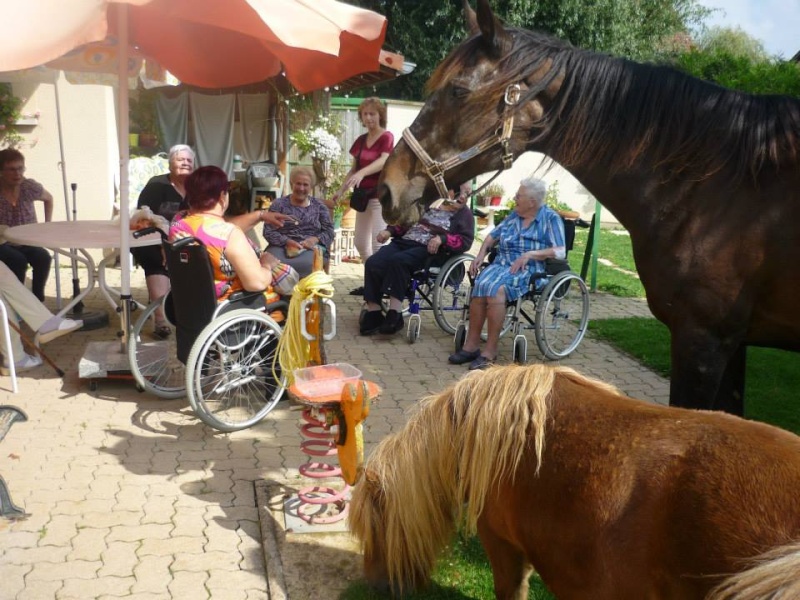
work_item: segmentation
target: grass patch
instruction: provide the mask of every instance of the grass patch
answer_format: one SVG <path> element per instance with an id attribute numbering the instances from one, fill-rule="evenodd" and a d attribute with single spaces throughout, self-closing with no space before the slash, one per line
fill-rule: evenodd
<path id="1" fill-rule="evenodd" d="M 800 435 L 800 413 L 794 390 L 800 388 L 800 353 L 764 348 L 750 347 L 747 354 L 745 397 L 745 414 L 746 418 L 768 423 Z M 670 334 L 666 326 L 652 318 L 626 318 L 622 319 L 606 319 L 590 322 L 589 329 L 593 336 L 605 341 L 632 356 L 649 368 L 667 377 L 670 371 Z"/>
<path id="2" fill-rule="evenodd" d="M 598 263 L 597 280 L 597 290 L 622 297 L 634 297 L 641 298 L 645 297 L 645 291 L 638 277 L 632 275 L 606 265 Z M 631 241 L 629 236 L 616 233 L 606 229 L 600 229 L 599 258 L 607 260 L 620 268 L 634 273 L 636 269 L 632 256 Z M 577 229 L 573 249 L 569 255 L 569 261 L 573 271 L 580 273 L 588 239 L 588 229 Z M 587 275 L 587 283 L 591 278 L 590 271 Z"/>
<path id="3" fill-rule="evenodd" d="M 495 598 L 491 568 L 482 547 L 477 537 L 465 538 L 459 536 L 447 550 L 438 563 L 430 585 L 425 591 L 405 596 L 406 600 L 489 600 Z M 362 581 L 352 585 L 340 596 L 340 600 L 384 600 L 389 597 L 376 593 Z M 533 575 L 530 582 L 529 600 L 555 600 L 538 577 Z"/>

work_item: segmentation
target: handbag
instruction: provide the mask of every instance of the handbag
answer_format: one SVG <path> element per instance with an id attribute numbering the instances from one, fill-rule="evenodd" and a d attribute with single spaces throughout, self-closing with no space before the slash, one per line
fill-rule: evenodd
<path id="1" fill-rule="evenodd" d="M 368 205 L 370 199 L 374 193 L 375 188 L 363 188 L 358 187 L 354 188 L 350 198 L 350 208 L 359 212 L 364 212 Z M 356 166 L 360 166 L 360 160 L 361 154 L 366 143 L 366 136 L 362 141 L 356 160 Z"/>
<path id="2" fill-rule="evenodd" d="M 374 194 L 375 188 L 360 188 L 356 187 L 352 192 L 350 200 L 350 207 L 359 212 L 364 212 L 368 205 L 369 201 Z"/>

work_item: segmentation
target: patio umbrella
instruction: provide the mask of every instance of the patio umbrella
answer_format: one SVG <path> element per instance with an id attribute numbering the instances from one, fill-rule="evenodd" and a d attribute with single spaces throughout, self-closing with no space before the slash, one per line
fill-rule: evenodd
<path id="1" fill-rule="evenodd" d="M 143 56 L 157 61 L 184 83 L 207 88 L 231 87 L 254 83 L 282 73 L 299 92 L 307 92 L 337 83 L 357 74 L 377 70 L 379 55 L 386 29 L 386 21 L 383 16 L 333 0 L 68 0 L 26 0 L 4 15 L 4 34 L 0 39 L 0 71 L 18 70 L 49 63 L 67 55 L 82 55 L 74 50 L 89 43 L 103 41 L 110 35 L 117 40 L 120 57 L 118 77 L 121 82 L 127 75 L 125 56 L 132 49 Z M 126 85 L 119 85 L 120 206 L 128 206 L 128 90 Z M 130 274 L 127 262 L 123 260 L 121 284 L 125 335 L 129 326 Z M 121 210 L 120 253 L 125 257 L 129 251 L 128 211 Z"/>

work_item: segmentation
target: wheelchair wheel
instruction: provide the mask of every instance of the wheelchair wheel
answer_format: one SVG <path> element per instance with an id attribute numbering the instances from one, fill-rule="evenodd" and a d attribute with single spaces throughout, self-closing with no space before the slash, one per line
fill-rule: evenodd
<path id="1" fill-rule="evenodd" d="M 461 254 L 451 258 L 441 267 L 434 284 L 432 307 L 437 325 L 448 334 L 454 334 L 459 321 L 466 319 L 469 303 L 471 286 L 467 271 L 475 257 L 470 254 Z"/>
<path id="2" fill-rule="evenodd" d="M 213 428 L 226 432 L 236 431 L 252 426 L 264 418 L 277 404 L 285 390 L 285 381 L 279 372 L 277 379 L 273 373 L 273 364 L 281 331 L 280 326 L 267 314 L 247 309 L 237 309 L 215 319 L 201 331 L 189 354 L 186 370 L 186 383 L 189 402 L 201 420 Z"/>
<path id="3" fill-rule="evenodd" d="M 418 340 L 420 332 L 421 326 L 421 320 L 419 314 L 415 314 L 410 316 L 409 321 L 407 327 L 407 339 L 409 343 L 413 344 Z"/>
<path id="4" fill-rule="evenodd" d="M 185 366 L 177 359 L 177 347 L 175 330 L 166 340 L 148 339 L 153 322 L 152 318 L 155 312 L 170 295 L 166 295 L 150 304 L 144 311 L 134 325 L 128 343 L 128 355 L 131 372 L 139 387 L 156 396 L 166 399 L 184 398 L 186 389 Z"/>
<path id="5" fill-rule="evenodd" d="M 465 321 L 459 321 L 454 336 L 454 352 L 457 353 L 463 349 L 464 344 L 466 340 L 466 333 L 467 333 Z"/>
<path id="6" fill-rule="evenodd" d="M 576 273 L 565 271 L 553 276 L 543 290 L 537 306 L 534 331 L 537 344 L 543 355 L 549 359 L 556 360 L 566 357 L 576 349 L 585 335 L 589 317 L 589 299 L 587 286 Z"/>
<path id="7" fill-rule="evenodd" d="M 527 361 L 527 338 L 523 335 L 517 335 L 514 340 L 513 346 L 512 357 L 513 362 L 520 364 L 525 364 Z"/>

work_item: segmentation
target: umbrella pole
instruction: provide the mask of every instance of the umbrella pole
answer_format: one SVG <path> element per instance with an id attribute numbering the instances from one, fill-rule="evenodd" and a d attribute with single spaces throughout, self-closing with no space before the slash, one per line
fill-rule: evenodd
<path id="1" fill-rule="evenodd" d="M 56 116 L 60 156 L 60 167 L 62 179 L 62 188 L 64 196 L 65 208 L 65 218 L 69 221 L 69 201 L 67 189 L 67 168 L 63 140 L 63 135 L 58 76 L 53 83 L 54 87 L 54 95 L 56 111 Z M 56 277 L 57 303 L 58 308 L 61 309 L 61 295 L 60 276 L 59 253 L 55 253 Z M 77 265 L 73 257 L 72 261 L 73 279 L 75 276 Z M 73 250 L 70 255 L 73 255 Z M 75 309 L 77 312 L 77 305 Z"/>
<path id="2" fill-rule="evenodd" d="M 130 215 L 129 204 L 129 148 L 128 144 L 129 124 L 129 118 L 128 107 L 129 103 L 128 76 L 128 46 L 129 42 L 128 19 L 128 6 L 121 2 L 118 6 L 118 30 L 119 44 L 118 77 L 118 140 L 120 156 L 120 259 L 121 281 L 121 323 L 122 327 L 120 339 L 122 353 L 127 352 L 127 343 L 131 327 L 130 323 L 132 298 L 130 284 L 130 242 L 129 219 Z"/>

